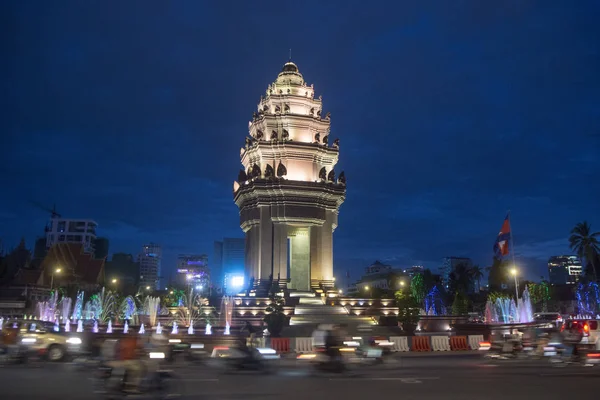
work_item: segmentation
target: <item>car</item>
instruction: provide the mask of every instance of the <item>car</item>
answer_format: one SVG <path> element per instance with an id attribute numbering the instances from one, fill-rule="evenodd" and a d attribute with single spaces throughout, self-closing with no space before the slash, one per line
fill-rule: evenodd
<path id="1" fill-rule="evenodd" d="M 562 315 L 557 312 L 541 312 L 533 314 L 533 321 L 541 325 L 546 328 L 558 328 L 562 325 L 563 321 Z"/>
<path id="2" fill-rule="evenodd" d="M 566 330 L 578 329 L 582 334 L 582 338 L 578 345 L 578 348 L 595 351 L 600 351 L 600 324 L 598 320 L 594 319 L 570 319 L 565 322 L 563 329 Z"/>
<path id="3" fill-rule="evenodd" d="M 16 336 L 17 344 L 30 352 L 34 352 L 44 356 L 50 361 L 56 362 L 64 360 L 69 355 L 74 355 L 79 354 L 82 350 L 82 339 L 75 334 L 71 334 L 64 332 L 56 332 L 54 324 L 43 321 L 29 320 L 13 320 L 5 322 L 4 329 L 16 331 Z"/>

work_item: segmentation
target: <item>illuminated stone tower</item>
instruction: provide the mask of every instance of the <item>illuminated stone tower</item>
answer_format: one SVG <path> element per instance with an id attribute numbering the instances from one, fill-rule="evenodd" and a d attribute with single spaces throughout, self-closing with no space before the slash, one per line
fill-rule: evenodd
<path id="1" fill-rule="evenodd" d="M 338 160 L 339 139 L 330 140 L 330 114 L 322 115 L 322 98 L 315 99 L 313 85 L 308 86 L 294 63 L 290 61 L 284 65 L 276 80 L 267 88 L 266 95 L 262 96 L 252 120 L 249 124 L 249 135 L 246 139 L 245 147 L 241 149 L 241 162 L 244 168 L 234 183 L 234 199 L 240 211 L 240 225 L 246 236 L 245 278 L 253 281 L 255 287 L 266 289 L 271 280 L 289 288 L 304 291 L 317 287 L 321 284 L 326 287 L 333 286 L 333 250 L 332 235 L 338 223 L 338 211 L 345 198 L 345 177 L 343 171 L 337 178 L 334 168 Z"/>

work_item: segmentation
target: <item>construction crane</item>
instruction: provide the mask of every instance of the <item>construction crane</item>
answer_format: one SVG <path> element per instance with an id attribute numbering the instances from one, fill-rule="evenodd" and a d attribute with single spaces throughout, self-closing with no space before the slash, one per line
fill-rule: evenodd
<path id="1" fill-rule="evenodd" d="M 49 213 L 50 213 L 52 219 L 57 218 L 61 218 L 61 216 L 56 210 L 56 205 L 54 204 L 52 209 L 50 209 L 37 202 L 33 201 L 32 200 L 32 204 L 36 206 L 38 208 Z"/>

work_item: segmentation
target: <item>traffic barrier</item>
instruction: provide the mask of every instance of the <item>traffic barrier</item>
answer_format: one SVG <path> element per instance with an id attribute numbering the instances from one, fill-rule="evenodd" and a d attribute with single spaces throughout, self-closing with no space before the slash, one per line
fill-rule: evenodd
<path id="1" fill-rule="evenodd" d="M 450 347 L 452 351 L 465 351 L 469 350 L 469 347 L 466 336 L 451 336 L 450 339 Z"/>
<path id="2" fill-rule="evenodd" d="M 395 352 L 405 352 L 409 351 L 408 340 L 409 339 L 405 336 L 393 336 L 388 339 L 393 343 L 392 351 Z"/>
<path id="3" fill-rule="evenodd" d="M 482 335 L 469 335 L 468 338 L 470 349 L 475 350 L 479 350 L 480 346 L 480 342 L 484 342 L 484 336 Z"/>
<path id="4" fill-rule="evenodd" d="M 309 353 L 313 352 L 313 345 L 312 338 L 310 337 L 299 337 L 295 338 L 295 344 L 294 349 L 296 353 Z"/>
<path id="5" fill-rule="evenodd" d="M 433 351 L 451 351 L 450 347 L 449 338 L 448 336 L 433 336 L 431 337 L 432 347 Z"/>
<path id="6" fill-rule="evenodd" d="M 412 344 L 411 351 L 418 352 L 427 352 L 431 351 L 430 341 L 428 336 L 413 336 L 412 339 Z"/>
<path id="7" fill-rule="evenodd" d="M 290 350 L 290 339 L 288 338 L 271 338 L 271 348 L 280 353 L 288 353 Z"/>

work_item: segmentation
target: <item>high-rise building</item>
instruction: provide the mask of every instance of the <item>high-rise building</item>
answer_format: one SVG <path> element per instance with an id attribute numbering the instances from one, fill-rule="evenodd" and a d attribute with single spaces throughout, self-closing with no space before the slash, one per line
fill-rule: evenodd
<path id="1" fill-rule="evenodd" d="M 241 238 L 225 238 L 221 241 L 216 241 L 214 248 L 214 255 L 211 269 L 212 283 L 219 287 L 233 289 L 233 291 L 239 291 L 240 287 L 238 287 L 240 282 L 239 277 L 244 277 L 245 267 L 245 239 Z M 236 280 L 234 289 L 231 281 L 234 277 Z"/>
<path id="2" fill-rule="evenodd" d="M 198 290 L 202 291 L 204 290 L 208 290 L 210 283 L 210 273 L 208 263 L 208 256 L 204 254 L 199 255 L 183 254 L 178 255 L 177 268 L 177 275 L 176 280 L 179 285 L 192 285 Z"/>
<path id="3" fill-rule="evenodd" d="M 578 257 L 573 255 L 563 255 L 559 256 L 554 256 L 550 258 L 548 262 L 549 278 L 551 284 L 560 285 L 577 283 L 582 273 L 582 264 Z"/>
<path id="4" fill-rule="evenodd" d="M 93 254 L 96 237 L 96 232 L 97 224 L 94 220 L 76 219 L 67 219 L 60 217 L 53 217 L 50 221 L 46 229 L 46 248 L 49 249 L 55 244 L 60 243 L 81 243 L 85 252 Z"/>
<path id="5" fill-rule="evenodd" d="M 139 269 L 139 279 L 141 287 L 149 287 L 153 289 L 157 289 L 160 287 L 161 269 L 161 263 L 162 253 L 160 244 L 150 243 L 143 246 L 141 252 L 138 257 Z"/>
<path id="6" fill-rule="evenodd" d="M 296 64 L 290 61 L 286 63 L 274 82 L 269 86 L 260 101 L 249 125 L 249 133 L 240 154 L 243 167 L 234 183 L 234 200 L 240 211 L 240 225 L 246 236 L 245 275 L 264 291 L 272 281 L 296 290 L 305 291 L 318 286 L 333 286 L 333 232 L 338 224 L 338 211 L 345 198 L 346 180 L 343 172 L 337 176 L 334 170 L 339 154 L 339 139 L 330 139 L 330 113 L 322 116 L 322 97 L 315 98 L 313 85 L 307 85 Z"/>

